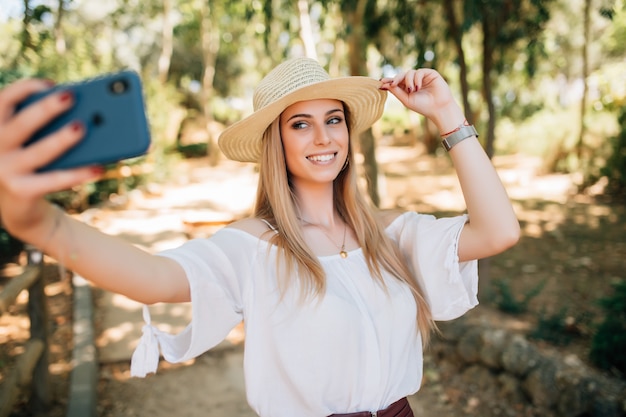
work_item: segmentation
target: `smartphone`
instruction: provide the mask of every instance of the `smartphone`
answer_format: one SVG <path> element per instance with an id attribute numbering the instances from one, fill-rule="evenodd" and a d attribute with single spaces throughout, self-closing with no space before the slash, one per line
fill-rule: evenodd
<path id="1" fill-rule="evenodd" d="M 71 168 L 90 165 L 104 165 L 145 154 L 148 150 L 151 142 L 141 80 L 138 74 L 132 71 L 121 71 L 74 83 L 61 84 L 43 92 L 31 96 L 18 106 L 17 111 L 42 98 L 56 91 L 67 90 L 73 92 L 75 99 L 74 106 L 38 131 L 24 146 L 28 146 L 73 121 L 80 121 L 86 129 L 85 136 L 79 143 L 57 159 L 38 171 L 46 171 Z"/>

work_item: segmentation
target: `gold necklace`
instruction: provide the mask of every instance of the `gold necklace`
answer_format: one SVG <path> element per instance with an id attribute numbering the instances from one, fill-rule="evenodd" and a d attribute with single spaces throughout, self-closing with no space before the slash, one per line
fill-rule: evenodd
<path id="1" fill-rule="evenodd" d="M 307 224 L 318 228 L 328 239 L 330 241 L 340 250 L 339 254 L 342 258 L 347 259 L 348 253 L 345 249 L 345 244 L 347 228 L 347 224 L 344 222 L 344 230 L 342 244 L 341 246 L 337 245 L 333 239 L 326 232 L 323 227 L 318 224 L 312 223 L 303 219 L 298 217 L 299 220 Z"/>

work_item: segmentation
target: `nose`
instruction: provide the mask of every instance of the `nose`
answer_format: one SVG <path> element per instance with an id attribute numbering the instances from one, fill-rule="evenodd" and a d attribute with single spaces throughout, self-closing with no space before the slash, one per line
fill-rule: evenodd
<path id="1" fill-rule="evenodd" d="M 315 131 L 314 142 L 317 145 L 326 145 L 330 143 L 331 141 L 331 137 L 323 126 L 319 126 L 321 127 L 316 127 Z"/>

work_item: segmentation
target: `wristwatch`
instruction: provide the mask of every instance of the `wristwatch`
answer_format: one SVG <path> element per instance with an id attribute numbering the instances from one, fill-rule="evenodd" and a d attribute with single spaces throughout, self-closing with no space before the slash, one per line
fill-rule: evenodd
<path id="1" fill-rule="evenodd" d="M 446 137 L 441 141 L 446 151 L 450 151 L 451 148 L 460 142 L 469 137 L 474 136 L 478 137 L 479 136 L 476 130 L 473 125 L 463 125 L 456 131 Z"/>

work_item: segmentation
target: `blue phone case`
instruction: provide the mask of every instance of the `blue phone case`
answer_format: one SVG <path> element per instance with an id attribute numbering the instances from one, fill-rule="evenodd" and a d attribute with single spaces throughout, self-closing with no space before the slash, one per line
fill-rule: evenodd
<path id="1" fill-rule="evenodd" d="M 150 136 L 143 95 L 141 81 L 137 73 L 130 71 L 122 71 L 75 83 L 58 85 L 50 90 L 30 97 L 18 107 L 18 111 L 33 102 L 55 91 L 62 90 L 72 91 L 75 97 L 75 104 L 71 109 L 54 120 L 34 135 L 24 146 L 27 146 L 73 121 L 81 121 L 86 129 L 85 137 L 74 147 L 53 162 L 38 171 L 45 171 L 91 165 L 102 165 L 145 154 L 150 146 Z"/>

